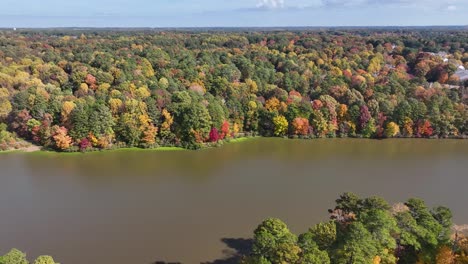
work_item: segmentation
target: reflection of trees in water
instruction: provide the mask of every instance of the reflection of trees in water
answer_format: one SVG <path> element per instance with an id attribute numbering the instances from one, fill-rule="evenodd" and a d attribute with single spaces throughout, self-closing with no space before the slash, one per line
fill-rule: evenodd
<path id="1" fill-rule="evenodd" d="M 127 151 L 123 152 L 115 152 L 91 153 L 72 155 L 51 154 L 46 156 L 30 156 L 25 159 L 26 164 L 32 174 L 37 174 L 43 171 L 49 171 L 49 173 L 65 175 L 69 174 L 82 177 L 105 178 L 129 178 L 140 177 L 163 178 L 169 176 L 185 176 L 199 178 L 209 174 L 210 164 L 204 161 L 204 157 L 197 155 L 192 155 L 196 152 L 176 152 Z"/>
<path id="2" fill-rule="evenodd" d="M 228 248 L 225 250 L 223 250 L 223 257 L 219 259 L 212 261 L 203 262 L 200 264 L 236 264 L 240 263 L 242 256 L 246 256 L 250 254 L 252 249 L 253 241 L 252 239 L 236 238 L 222 238 L 221 240 Z M 156 261 L 152 264 L 179 264 L 182 262 L 174 262 Z"/>
<path id="3" fill-rule="evenodd" d="M 213 177 L 224 168 L 231 166 L 246 166 L 242 161 L 269 160 L 273 163 L 284 162 L 295 164 L 302 162 L 315 161 L 326 161 L 334 162 L 336 158 L 361 161 L 367 161 L 403 159 L 416 159 L 431 155 L 461 154 L 467 156 L 468 142 L 461 140 L 394 139 L 390 140 L 344 139 L 288 140 L 277 138 L 261 138 L 244 142 L 228 144 L 219 148 L 215 148 L 197 151 L 176 151 L 172 152 L 144 151 L 101 152 L 71 155 L 56 153 L 26 155 L 24 159 L 27 167 L 33 175 L 76 175 L 82 177 L 100 178 L 105 177 L 148 177 L 155 178 L 180 177 L 185 180 L 198 181 Z M 254 170 L 261 171 L 261 167 Z"/>

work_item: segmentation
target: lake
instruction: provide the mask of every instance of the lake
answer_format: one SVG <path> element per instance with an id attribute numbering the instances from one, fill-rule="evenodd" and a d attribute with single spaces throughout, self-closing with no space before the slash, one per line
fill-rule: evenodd
<path id="1" fill-rule="evenodd" d="M 444 205 L 453 209 L 455 223 L 468 223 L 468 140 L 433 140 L 405 139 L 383 140 L 346 139 L 298 140 L 259 138 L 242 142 L 226 144 L 219 148 L 195 151 L 115 151 L 80 154 L 37 153 L 0 153 L 0 253 L 5 254 L 12 246 L 25 251 L 30 259 L 42 254 L 50 254 L 61 264 L 148 264 L 156 262 L 206 263 L 229 257 L 233 250 L 226 245 L 234 239 L 249 238 L 254 228 L 266 217 L 278 217 L 285 221 L 294 233 L 303 232 L 316 223 L 327 219 L 327 209 L 334 207 L 334 200 L 344 191 L 352 191 L 361 196 L 379 195 L 393 202 L 403 201 L 411 197 L 423 198 L 430 206 Z"/>

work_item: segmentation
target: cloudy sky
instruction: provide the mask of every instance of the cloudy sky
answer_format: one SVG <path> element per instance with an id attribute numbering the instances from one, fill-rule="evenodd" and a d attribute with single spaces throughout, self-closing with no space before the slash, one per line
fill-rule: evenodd
<path id="1" fill-rule="evenodd" d="M 0 14 L 0 27 L 160 27 L 188 27 L 257 26 L 261 27 L 268 26 L 368 26 L 451 25 L 468 25 L 468 0 L 0 0 L 1 5 Z"/>

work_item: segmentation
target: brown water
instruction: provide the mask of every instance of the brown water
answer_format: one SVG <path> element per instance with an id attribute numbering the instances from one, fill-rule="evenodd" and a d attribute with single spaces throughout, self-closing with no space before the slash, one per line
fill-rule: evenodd
<path id="1" fill-rule="evenodd" d="M 405 200 L 410 197 L 421 197 L 431 205 L 446 205 L 453 209 L 455 223 L 468 223 L 468 140 L 383 140 L 333 139 L 305 141 L 263 138 L 227 145 L 220 148 L 198 151 L 159 152 L 155 151 L 126 151 L 68 155 L 51 153 L 12 153 L 0 155 L 0 253 L 4 253 L 14 246 L 27 252 L 31 259 L 40 254 L 51 254 L 61 264 L 147 264 L 159 261 L 190 263 L 208 262 L 228 257 L 231 251 L 224 242 L 230 238 L 248 238 L 257 224 L 267 217 L 279 217 L 288 223 L 292 231 L 299 233 L 316 223 L 327 218 L 327 209 L 332 207 L 338 195 L 346 191 L 352 191 L 362 196 L 380 195 L 392 202 Z"/>

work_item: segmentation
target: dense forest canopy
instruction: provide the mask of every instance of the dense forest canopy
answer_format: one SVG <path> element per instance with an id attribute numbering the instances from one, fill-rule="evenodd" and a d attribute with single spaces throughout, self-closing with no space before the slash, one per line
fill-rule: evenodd
<path id="1" fill-rule="evenodd" d="M 141 147 L 174 146 L 197 148 L 241 135 L 284 136 L 305 138 L 324 137 L 364 137 L 368 138 L 405 137 L 465 137 L 468 132 L 467 104 L 468 31 L 441 29 L 332 29 L 328 30 L 257 31 L 239 30 L 226 31 L 76 30 L 0 30 L 0 149 L 10 149 L 21 137 L 50 149 L 69 151 L 135 146 Z"/>

